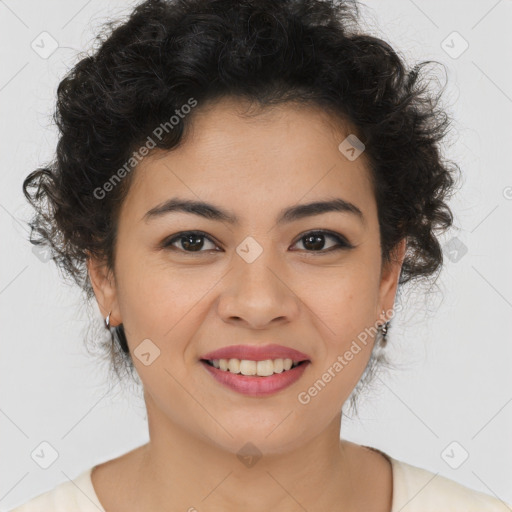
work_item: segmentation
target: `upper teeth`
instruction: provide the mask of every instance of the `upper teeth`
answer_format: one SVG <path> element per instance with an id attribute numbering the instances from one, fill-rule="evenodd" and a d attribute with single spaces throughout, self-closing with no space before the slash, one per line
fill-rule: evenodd
<path id="1" fill-rule="evenodd" d="M 214 367 L 225 371 L 229 371 L 233 373 L 240 373 L 244 375 L 270 376 L 274 373 L 280 373 L 297 365 L 298 363 L 289 358 L 281 359 L 257 361 L 249 360 L 241 360 L 232 358 L 230 359 L 220 359 L 210 360 Z"/>

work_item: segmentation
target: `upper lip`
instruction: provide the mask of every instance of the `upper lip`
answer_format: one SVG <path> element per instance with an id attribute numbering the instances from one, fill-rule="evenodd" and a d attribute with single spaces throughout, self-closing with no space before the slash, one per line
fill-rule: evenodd
<path id="1" fill-rule="evenodd" d="M 205 360 L 224 359 L 232 359 L 261 361 L 269 359 L 291 359 L 295 362 L 310 360 L 309 356 L 297 350 L 285 346 L 274 344 L 269 344 L 264 346 L 246 345 L 239 345 L 227 346 L 211 352 L 206 353 L 200 358 Z"/>

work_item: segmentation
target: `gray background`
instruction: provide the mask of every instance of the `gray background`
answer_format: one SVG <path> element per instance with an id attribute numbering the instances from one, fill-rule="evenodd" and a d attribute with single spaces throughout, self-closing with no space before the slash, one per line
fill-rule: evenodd
<path id="1" fill-rule="evenodd" d="M 398 369 L 382 375 L 361 405 L 359 417 L 343 421 L 342 437 L 384 450 L 391 455 L 512 503 L 512 379 L 511 364 L 512 290 L 512 239 L 510 225 L 512 210 L 511 137 L 512 93 L 511 42 L 512 0 L 452 1 L 391 0 L 365 3 L 362 13 L 369 30 L 391 42 L 408 61 L 434 59 L 447 65 L 449 81 L 444 103 L 454 119 L 450 136 L 445 145 L 445 157 L 457 161 L 465 173 L 462 188 L 452 203 L 458 227 L 443 238 L 447 264 L 429 301 L 410 293 L 404 311 L 397 315 L 391 332 L 390 357 Z M 77 59 L 77 52 L 89 49 L 99 25 L 110 17 L 127 13 L 134 2 L 0 0 L 1 65 L 0 70 L 1 153 L 0 190 L 1 263 L 0 270 L 1 393 L 0 400 L 0 510 L 6 510 L 77 475 L 90 466 L 117 456 L 147 441 L 144 401 L 117 386 L 110 392 L 105 381 L 107 368 L 87 353 L 82 338 L 88 319 L 79 290 L 64 283 L 53 263 L 45 263 L 32 252 L 25 222 L 31 215 L 20 188 L 26 174 L 52 157 L 57 133 L 51 121 L 58 82 Z M 58 459 L 44 470 L 30 456 L 46 440 L 58 453 Z M 49 56 L 53 39 L 59 47 Z M 464 39 L 470 45 L 462 54 Z M 96 321 L 102 320 L 95 305 Z M 458 466 L 467 451 L 469 458 Z"/>

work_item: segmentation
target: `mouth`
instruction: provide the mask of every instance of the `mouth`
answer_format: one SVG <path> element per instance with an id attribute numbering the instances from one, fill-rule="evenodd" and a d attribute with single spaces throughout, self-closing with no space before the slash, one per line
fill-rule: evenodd
<path id="1" fill-rule="evenodd" d="M 208 373 L 220 384 L 238 393 L 255 397 L 260 397 L 270 395 L 286 388 L 300 379 L 307 367 L 311 362 L 310 357 L 302 352 L 282 345 L 271 344 L 266 346 L 256 345 L 239 345 L 227 346 L 202 355 L 199 361 Z"/>
<path id="2" fill-rule="evenodd" d="M 288 358 L 282 359 L 255 361 L 251 360 L 240 360 L 232 358 L 215 360 L 201 359 L 200 363 L 210 376 L 214 378 L 217 383 L 237 393 L 251 397 L 266 397 L 281 391 L 297 382 L 302 376 L 311 362 L 310 360 L 294 361 Z"/>

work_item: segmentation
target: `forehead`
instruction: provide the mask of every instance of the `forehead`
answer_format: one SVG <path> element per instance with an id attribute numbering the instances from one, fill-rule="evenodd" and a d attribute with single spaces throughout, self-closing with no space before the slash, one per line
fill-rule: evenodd
<path id="1" fill-rule="evenodd" d="M 317 199 L 340 197 L 355 204 L 370 215 L 374 213 L 375 206 L 367 160 L 364 152 L 352 162 L 339 151 L 339 146 L 352 131 L 350 126 L 317 107 L 292 104 L 283 104 L 273 108 L 255 109 L 240 100 L 224 99 L 196 109 L 189 121 L 184 137 L 179 146 L 169 151 L 157 150 L 143 159 L 134 172 L 133 181 L 123 207 L 126 215 L 134 215 L 133 221 L 140 221 L 146 212 L 172 197 L 208 202 L 228 207 L 240 219 L 274 213 L 291 204 L 311 202 Z"/>

